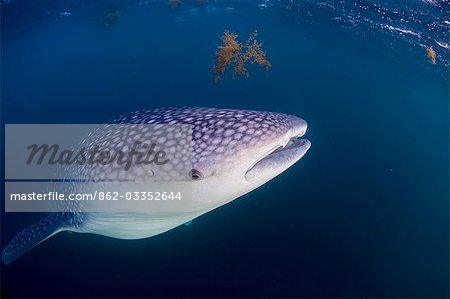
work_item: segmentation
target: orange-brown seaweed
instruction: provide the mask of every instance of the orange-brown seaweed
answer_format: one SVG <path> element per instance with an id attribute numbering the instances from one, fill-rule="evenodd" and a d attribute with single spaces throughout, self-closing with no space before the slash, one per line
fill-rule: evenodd
<path id="1" fill-rule="evenodd" d="M 219 46 L 219 50 L 216 54 L 216 62 L 214 68 L 215 77 L 215 81 L 220 80 L 221 76 L 229 65 L 237 64 L 239 59 L 239 55 L 242 50 L 242 46 L 237 40 L 237 34 L 227 31 L 226 30 L 221 38 L 223 45 Z"/>
<path id="2" fill-rule="evenodd" d="M 430 60 L 432 64 L 436 64 L 436 53 L 433 48 L 434 47 L 429 47 L 427 50 L 427 55 Z"/>
<path id="3" fill-rule="evenodd" d="M 226 30 L 221 38 L 223 44 L 219 46 L 219 50 L 216 54 L 216 62 L 214 66 L 215 82 L 219 81 L 226 70 L 227 66 L 234 66 L 233 71 L 233 75 L 243 75 L 248 77 L 249 75 L 247 67 L 248 63 L 252 64 L 256 63 L 263 67 L 267 70 L 271 67 L 271 63 L 266 58 L 266 53 L 262 48 L 262 44 L 256 41 L 257 31 L 253 32 L 247 41 L 243 44 L 237 41 L 238 34 L 227 31 Z"/>

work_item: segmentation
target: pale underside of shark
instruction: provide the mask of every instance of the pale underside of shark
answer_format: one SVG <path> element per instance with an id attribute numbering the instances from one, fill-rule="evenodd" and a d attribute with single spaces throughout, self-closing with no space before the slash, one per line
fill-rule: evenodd
<path id="1" fill-rule="evenodd" d="M 161 211 L 121 212 L 91 212 L 69 211 L 62 213 L 53 213 L 41 221 L 27 228 L 17 235 L 2 251 L 2 261 L 7 265 L 41 242 L 61 231 L 72 231 L 82 233 L 92 233 L 122 239 L 143 239 L 160 234 L 183 224 L 189 224 L 192 220 L 233 200 L 251 191 L 272 179 L 290 167 L 304 156 L 311 144 L 308 140 L 299 138 L 306 133 L 307 123 L 302 119 L 295 116 L 279 113 L 229 109 L 201 108 L 162 108 L 162 109 L 134 112 L 118 119 L 113 123 L 122 124 L 186 124 L 192 126 L 191 154 L 192 168 L 186 178 L 192 186 L 192 203 L 181 209 Z M 120 143 L 125 141 L 111 138 L 110 143 Z M 140 172 L 141 177 L 148 174 Z M 98 176 L 98 171 L 92 171 Z"/>

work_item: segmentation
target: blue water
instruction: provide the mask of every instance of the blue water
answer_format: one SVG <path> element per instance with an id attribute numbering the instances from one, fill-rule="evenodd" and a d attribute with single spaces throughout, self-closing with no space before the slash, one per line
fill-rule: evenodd
<path id="1" fill-rule="evenodd" d="M 266 185 L 223 207 L 196 219 L 192 224 L 149 239 L 126 241 L 91 235 L 62 233 L 51 238 L 8 266 L 1 265 L 1 294 L 4 298 L 31 297 L 331 297 L 449 298 L 449 71 L 448 31 L 450 27 L 449 2 L 445 1 L 213 1 L 200 5 L 194 1 L 185 1 L 175 9 L 163 1 L 43 1 L 3 1 L 1 8 L 1 123 L 104 123 L 130 111 L 167 106 L 204 106 L 264 110 L 294 114 L 307 120 L 312 147 L 299 163 Z M 256 29 L 272 66 L 269 71 L 251 65 L 249 78 L 227 75 L 216 84 L 212 71 L 215 54 L 224 30 L 234 31 L 244 40 Z M 1 217 L 1 243 L 3 248 L 19 231 L 44 215 L 3 213 Z M 437 54 L 436 65 L 431 64 L 425 50 L 432 45 Z M 109 23 L 105 22 L 106 14 L 120 11 L 120 17 Z"/>

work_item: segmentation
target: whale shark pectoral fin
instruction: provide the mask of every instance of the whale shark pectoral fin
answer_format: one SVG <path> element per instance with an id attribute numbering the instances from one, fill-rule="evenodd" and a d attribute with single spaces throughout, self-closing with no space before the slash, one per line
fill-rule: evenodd
<path id="1" fill-rule="evenodd" d="M 37 223 L 28 227 L 18 234 L 13 239 L 4 249 L 2 253 L 2 260 L 4 264 L 8 264 L 15 260 L 40 243 L 57 233 L 64 230 L 67 225 L 67 217 L 64 217 L 64 214 L 58 213 L 53 215 L 49 216 Z"/>

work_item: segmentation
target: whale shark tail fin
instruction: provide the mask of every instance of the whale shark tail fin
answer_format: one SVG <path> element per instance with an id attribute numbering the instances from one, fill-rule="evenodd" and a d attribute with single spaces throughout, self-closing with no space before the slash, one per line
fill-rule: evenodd
<path id="1" fill-rule="evenodd" d="M 8 264 L 15 260 L 40 243 L 57 233 L 64 230 L 68 223 L 68 218 L 62 213 L 56 213 L 50 216 L 49 216 L 37 223 L 28 227 L 18 234 L 13 239 L 4 249 L 2 253 L 2 260 L 4 264 Z"/>

